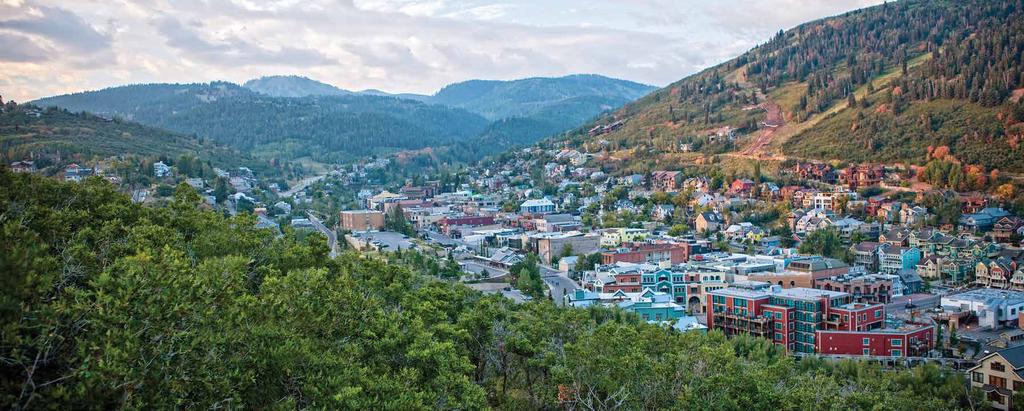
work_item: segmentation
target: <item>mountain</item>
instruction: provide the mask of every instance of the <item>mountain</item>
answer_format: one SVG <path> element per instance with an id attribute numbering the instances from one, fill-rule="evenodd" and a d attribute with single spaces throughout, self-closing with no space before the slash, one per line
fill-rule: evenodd
<path id="1" fill-rule="evenodd" d="M 253 91 L 275 97 L 302 97 L 314 95 L 322 96 L 345 95 L 356 94 L 349 91 L 338 88 L 334 86 L 304 77 L 298 76 L 265 76 L 245 82 L 242 86 Z"/>
<path id="2" fill-rule="evenodd" d="M 528 117 L 538 112 L 565 104 L 572 107 L 578 107 L 579 98 L 590 97 L 603 99 L 598 106 L 587 106 L 587 109 L 615 107 L 636 99 L 654 90 L 655 87 L 624 80 L 619 80 L 597 75 L 571 75 L 557 78 L 531 78 L 508 81 L 474 80 L 452 84 L 441 89 L 429 99 L 431 103 L 463 108 L 493 120 L 515 117 Z M 590 115 L 596 115 L 600 110 Z"/>
<path id="3" fill-rule="evenodd" d="M 1024 50 L 1024 2 L 1017 0 L 983 1 L 906 1 L 888 3 L 804 24 L 773 36 L 769 41 L 733 59 L 682 79 L 570 133 L 567 141 L 596 149 L 603 145 L 627 168 L 665 167 L 705 161 L 712 157 L 773 160 L 811 159 L 925 164 L 935 152 L 951 154 L 941 159 L 1005 171 L 1024 172 L 1024 127 L 1022 54 Z"/>
<path id="4" fill-rule="evenodd" d="M 53 108 L 44 109 L 31 105 L 17 105 L 9 104 L 0 108 L 0 157 L 4 164 L 28 158 L 46 158 L 48 163 L 55 159 L 79 162 L 126 155 L 176 158 L 182 155 L 196 156 L 222 167 L 234 167 L 244 165 L 251 167 L 260 165 L 238 152 L 191 136 L 174 133 L 131 122 Z"/>
<path id="5" fill-rule="evenodd" d="M 536 78 L 512 81 L 473 81 L 449 85 L 433 96 L 409 94 L 390 94 L 375 90 L 352 92 L 310 79 L 296 76 L 270 76 L 247 81 L 243 86 L 222 82 L 203 84 L 155 84 L 133 85 L 45 98 L 35 101 L 39 106 L 53 106 L 122 118 L 181 133 L 203 136 L 238 149 L 269 158 L 295 158 L 309 156 L 324 162 L 346 161 L 354 157 L 398 151 L 450 147 L 453 159 L 468 161 L 515 146 L 533 143 L 540 139 L 575 127 L 606 111 L 616 108 L 652 89 L 645 85 L 593 75 L 579 75 L 559 78 Z"/>
<path id="6" fill-rule="evenodd" d="M 123 118 L 182 133 L 204 136 L 237 149 L 256 153 L 262 157 L 291 158 L 310 156 L 325 162 L 345 161 L 357 156 L 450 144 L 479 135 L 489 125 L 487 120 L 468 111 L 397 98 L 363 95 L 312 96 L 296 98 L 273 97 L 230 83 L 216 82 L 207 84 L 154 84 L 126 86 L 40 99 L 36 103 L 42 106 L 58 106 L 74 111 L 86 111 Z"/>

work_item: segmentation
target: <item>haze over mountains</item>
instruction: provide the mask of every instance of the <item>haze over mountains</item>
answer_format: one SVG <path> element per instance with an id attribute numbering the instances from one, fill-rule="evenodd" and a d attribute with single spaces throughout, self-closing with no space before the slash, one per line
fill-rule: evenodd
<path id="1" fill-rule="evenodd" d="M 35 104 L 120 117 L 152 126 L 209 138 L 236 148 L 271 157 L 292 158 L 311 156 L 321 161 L 343 161 L 359 156 L 425 148 L 444 149 L 451 144 L 450 155 L 459 159 L 471 159 L 519 144 L 529 144 L 539 139 L 574 127 L 604 111 L 614 109 L 654 89 L 650 86 L 593 75 L 576 75 L 559 78 L 535 78 L 511 81 L 471 81 L 448 86 L 432 96 L 414 95 L 393 95 L 373 90 L 353 92 L 303 77 L 277 76 L 254 79 L 241 86 L 232 83 L 132 85 L 40 99 Z"/>

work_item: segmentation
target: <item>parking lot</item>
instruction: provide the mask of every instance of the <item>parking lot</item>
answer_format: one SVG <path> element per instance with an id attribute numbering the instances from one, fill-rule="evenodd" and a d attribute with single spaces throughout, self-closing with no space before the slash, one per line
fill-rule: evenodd
<path id="1" fill-rule="evenodd" d="M 366 232 L 358 234 L 359 238 L 365 240 L 375 247 L 385 251 L 407 250 L 416 247 L 407 236 L 396 232 Z"/>

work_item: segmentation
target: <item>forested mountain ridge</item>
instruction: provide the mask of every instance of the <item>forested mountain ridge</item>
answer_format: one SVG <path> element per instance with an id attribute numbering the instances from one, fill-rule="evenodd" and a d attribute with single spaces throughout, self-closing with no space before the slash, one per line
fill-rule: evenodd
<path id="1" fill-rule="evenodd" d="M 241 150 L 265 153 L 270 157 L 289 158 L 312 156 L 321 161 L 344 161 L 356 156 L 363 156 L 398 149 L 413 149 L 446 144 L 476 136 L 485 129 L 489 121 L 467 111 L 396 98 L 364 95 L 315 96 L 300 98 L 284 98 L 267 96 L 231 83 L 163 84 L 126 86 L 41 99 L 36 104 L 122 117 L 156 127 L 206 137 Z"/>
<path id="2" fill-rule="evenodd" d="M 1024 148 L 1018 143 L 1024 133 L 1021 100 L 1024 77 L 1021 55 L 1024 51 L 1024 2 L 1017 0 L 979 1 L 906 1 L 888 3 L 804 24 L 775 35 L 772 39 L 736 58 L 683 79 L 573 132 L 569 139 L 576 144 L 597 148 L 601 142 L 630 168 L 650 167 L 653 161 L 670 164 L 692 162 L 716 154 L 769 159 L 804 158 L 924 164 L 929 159 L 929 147 L 947 146 L 953 159 L 991 169 L 1024 172 Z M 621 121 L 620 126 L 600 135 L 586 135 L 594 125 L 607 125 Z"/>
<path id="3" fill-rule="evenodd" d="M 84 113 L 73 113 L 63 109 L 51 108 L 42 109 L 33 105 L 7 103 L 0 111 L 0 163 L 4 164 L 25 159 L 35 159 L 38 167 L 42 168 L 50 164 L 99 160 L 113 157 L 132 156 L 177 158 L 181 156 L 198 156 L 216 166 L 225 168 L 243 166 L 259 169 L 262 163 L 212 141 L 145 126 L 132 122 Z"/>
<path id="4" fill-rule="evenodd" d="M 653 86 L 596 75 L 572 75 L 563 77 L 551 78 L 538 77 L 507 81 L 485 80 L 473 80 L 447 85 L 427 100 L 431 103 L 463 108 L 493 120 L 517 117 L 531 117 L 545 110 L 557 109 L 561 105 L 578 106 L 580 99 L 601 99 L 605 101 L 595 107 L 613 108 L 634 100 L 654 90 Z M 591 110 L 590 118 L 600 112 Z"/>
<path id="5" fill-rule="evenodd" d="M 482 82 L 487 86 L 471 95 L 457 91 L 480 86 L 475 81 L 448 86 L 435 96 L 391 95 L 372 92 L 352 92 L 302 77 L 290 76 L 273 76 L 251 80 L 243 86 L 222 82 L 203 84 L 153 84 L 125 86 L 39 99 L 36 104 L 119 117 L 178 132 L 202 136 L 264 157 L 283 158 L 311 157 L 322 162 L 346 161 L 355 157 L 405 150 L 448 147 L 452 158 L 469 161 L 516 145 L 531 144 L 541 138 L 573 128 L 601 113 L 618 107 L 653 88 L 639 84 L 597 76 L 570 76 L 556 79 L 538 78 L 513 81 Z M 476 111 L 501 119 L 486 118 Z"/>
<path id="6" fill-rule="evenodd" d="M 0 169 L 0 267 L 4 271 L 0 315 L 4 330 L 0 335 L 0 407 L 7 409 L 73 409 L 85 404 L 102 409 L 230 408 L 235 409 L 527 409 L 600 408 L 600 404 L 616 404 L 623 409 L 969 409 L 983 402 L 981 391 L 968 387 L 962 373 L 944 372 L 932 364 L 888 371 L 865 362 L 826 362 L 809 357 L 797 362 L 768 340 L 743 335 L 728 339 L 720 332 L 686 333 L 644 322 L 635 314 L 598 307 L 568 310 L 542 300 L 518 305 L 498 295 L 485 296 L 457 282 L 444 281 L 414 267 L 425 258 L 411 250 L 386 256 L 393 262 L 348 253 L 332 260 L 325 238 L 313 234 L 300 241 L 289 229 L 282 235 L 255 227 L 256 218 L 246 212 L 232 218 L 207 208 L 189 185 L 180 185 L 168 207 L 142 207 L 98 177 L 72 184 Z"/>

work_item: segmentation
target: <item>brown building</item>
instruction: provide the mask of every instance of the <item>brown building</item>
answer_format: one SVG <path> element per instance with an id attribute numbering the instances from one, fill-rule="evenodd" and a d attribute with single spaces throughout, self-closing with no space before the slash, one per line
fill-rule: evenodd
<path id="1" fill-rule="evenodd" d="M 687 243 L 661 243 L 657 244 L 638 244 L 626 245 L 623 247 L 602 253 L 602 264 L 614 264 L 618 262 L 641 263 L 658 263 L 667 261 L 673 264 L 679 264 L 688 261 L 691 253 L 691 245 Z"/>
<path id="2" fill-rule="evenodd" d="M 858 276 L 850 275 L 844 276 L 835 276 L 817 279 L 816 278 L 814 288 L 829 291 L 838 291 L 847 293 L 853 295 L 856 302 L 872 304 L 886 304 L 891 302 L 892 286 L 892 280 L 883 277 L 872 275 L 862 275 Z"/>
<path id="3" fill-rule="evenodd" d="M 381 211 L 367 210 L 355 210 L 351 211 L 344 211 L 340 212 L 341 227 L 346 230 L 353 231 L 360 231 L 381 230 L 384 226 L 384 215 Z"/>

